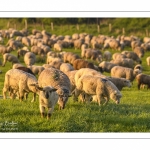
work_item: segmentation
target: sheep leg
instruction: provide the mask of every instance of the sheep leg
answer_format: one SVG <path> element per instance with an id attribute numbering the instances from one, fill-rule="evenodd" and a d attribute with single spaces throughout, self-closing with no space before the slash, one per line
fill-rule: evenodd
<path id="1" fill-rule="evenodd" d="M 41 105 L 39 106 L 40 108 L 41 117 L 44 118 L 45 114 L 45 107 Z"/>
<path id="2" fill-rule="evenodd" d="M 33 98 L 31 102 L 34 102 L 36 99 L 36 93 L 33 93 Z"/>
<path id="3" fill-rule="evenodd" d="M 102 99 L 103 99 L 102 95 L 98 95 L 100 96 L 97 96 L 98 105 L 101 106 L 102 104 Z"/>
<path id="4" fill-rule="evenodd" d="M 3 99 L 6 99 L 6 94 L 8 89 L 9 88 L 5 87 L 3 89 Z"/>
<path id="5" fill-rule="evenodd" d="M 50 118 L 54 109 L 54 107 L 50 108 L 48 108 L 47 119 L 51 119 Z"/>

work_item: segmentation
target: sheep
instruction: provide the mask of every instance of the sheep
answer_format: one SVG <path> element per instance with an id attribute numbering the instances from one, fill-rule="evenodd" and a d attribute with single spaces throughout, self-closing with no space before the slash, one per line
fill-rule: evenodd
<path id="1" fill-rule="evenodd" d="M 133 53 L 134 51 L 138 56 L 140 58 L 144 57 L 144 55 L 145 53 L 143 48 L 141 47 L 136 47 L 133 49 Z"/>
<path id="2" fill-rule="evenodd" d="M 142 70 L 136 69 L 134 70 L 130 68 L 120 66 L 116 66 L 112 68 L 111 71 L 111 77 L 125 78 L 126 79 L 131 81 L 129 82 L 133 82 L 134 78 L 135 80 L 136 75 L 137 75 L 142 72 L 140 71 Z"/>
<path id="3" fill-rule="evenodd" d="M 58 101 L 59 97 L 57 93 L 56 92 L 57 88 L 56 90 L 55 88 L 51 86 L 39 87 L 39 85 L 37 84 L 32 84 L 32 86 L 34 86 L 40 91 L 39 94 L 39 105 L 41 117 L 44 118 L 45 116 L 45 111 L 46 107 L 48 109 L 47 114 L 47 119 L 51 119 L 50 118 L 54 110 L 54 108 Z"/>
<path id="4" fill-rule="evenodd" d="M 150 75 L 146 75 L 146 74 L 141 73 L 136 76 L 136 80 L 138 84 L 138 90 L 140 90 L 141 85 L 147 85 L 147 89 L 149 89 L 150 87 Z"/>
<path id="5" fill-rule="evenodd" d="M 62 45 L 59 43 L 55 43 L 54 46 L 54 51 L 58 51 L 61 52 L 62 50 Z"/>
<path id="6" fill-rule="evenodd" d="M 115 66 L 119 66 L 118 65 L 110 62 L 104 61 L 100 63 L 99 66 L 100 67 L 102 68 L 102 72 L 106 72 L 110 73 L 111 69 Z"/>
<path id="7" fill-rule="evenodd" d="M 77 49 L 81 49 L 82 43 L 83 45 L 83 40 L 79 39 L 77 39 L 74 41 L 74 45 L 75 51 Z"/>
<path id="8" fill-rule="evenodd" d="M 78 70 L 82 68 L 88 68 L 95 69 L 96 71 L 96 69 L 93 63 L 82 59 L 77 59 L 73 61 L 73 66 L 75 70 Z"/>
<path id="9" fill-rule="evenodd" d="M 149 56 L 146 58 L 146 62 L 149 67 L 150 65 L 150 56 Z"/>
<path id="10" fill-rule="evenodd" d="M 66 54 L 65 52 L 63 56 L 63 60 L 66 64 L 67 62 L 70 63 L 72 66 L 73 64 L 73 63 L 76 59 L 80 59 L 80 56 L 72 52 L 66 52 Z"/>
<path id="11" fill-rule="evenodd" d="M 103 55 L 103 59 L 106 61 L 110 61 L 112 57 L 112 53 L 111 52 L 106 50 L 107 51 L 104 51 Z"/>
<path id="12" fill-rule="evenodd" d="M 31 47 L 31 42 L 29 38 L 27 37 L 22 37 L 22 44 L 23 44 L 29 47 L 30 45 Z"/>
<path id="13" fill-rule="evenodd" d="M 18 69 L 26 72 L 31 74 L 35 76 L 35 75 L 30 68 L 25 67 L 23 66 L 19 66 L 21 67 L 17 67 L 14 69 Z"/>
<path id="14" fill-rule="evenodd" d="M 57 89 L 56 93 L 57 92 L 59 96 L 58 105 L 59 103 L 59 109 L 64 109 L 70 95 L 70 90 L 71 86 L 70 81 L 67 75 L 65 74 L 61 71 L 57 69 L 53 68 L 46 68 L 48 69 L 44 69 L 41 73 L 38 78 L 38 83 L 40 87 L 51 86 L 52 86 Z"/>
<path id="15" fill-rule="evenodd" d="M 130 68 L 134 68 L 134 61 L 132 59 L 126 58 L 122 58 L 118 59 L 112 60 L 109 62 L 116 64 L 116 65 Z"/>
<path id="16" fill-rule="evenodd" d="M 140 63 L 141 65 L 142 62 L 138 55 L 134 52 L 130 51 L 123 51 L 120 53 L 126 55 L 127 58 L 133 59 L 136 63 Z"/>
<path id="17" fill-rule="evenodd" d="M 20 49 L 18 50 L 17 51 L 17 57 L 20 58 L 20 56 L 24 57 L 24 55 L 29 51 L 21 49 Z"/>
<path id="18" fill-rule="evenodd" d="M 3 56 L 3 61 L 2 66 L 4 67 L 7 61 L 11 62 L 12 64 L 12 65 L 16 63 L 20 63 L 20 62 L 16 56 L 12 54 L 8 53 L 5 53 Z"/>
<path id="19" fill-rule="evenodd" d="M 116 104 L 119 104 L 120 102 L 120 98 L 121 100 L 122 95 L 121 93 L 115 85 L 110 81 L 109 80 L 94 76 L 89 75 L 85 75 L 80 78 L 76 84 L 76 88 L 79 92 L 76 93 L 77 95 L 83 91 L 84 92 L 89 95 L 96 95 L 99 106 L 102 104 L 102 100 L 105 99 L 105 101 L 104 105 L 106 105 L 108 103 L 109 99 L 110 99 L 114 100 Z"/>
<path id="20" fill-rule="evenodd" d="M 0 54 L 2 54 L 2 55 L 6 53 L 11 53 L 9 52 L 13 51 L 12 47 L 8 46 L 9 47 L 2 45 L 0 45 Z"/>
<path id="21" fill-rule="evenodd" d="M 44 57 L 45 55 L 45 54 L 44 50 L 40 47 L 36 46 L 32 46 L 31 49 L 31 53 L 32 51 L 35 55 L 39 55 L 40 57 Z"/>
<path id="22" fill-rule="evenodd" d="M 62 63 L 60 66 L 60 70 L 65 73 L 69 71 L 73 71 L 74 69 L 72 65 L 68 63 Z"/>
<path id="23" fill-rule="evenodd" d="M 118 89 L 120 92 L 123 88 L 124 87 L 129 87 L 130 89 L 131 85 L 131 82 L 128 80 L 124 78 L 110 77 L 106 78 L 111 81 L 113 84 L 114 82 L 114 86 L 115 84 Z"/>
<path id="24" fill-rule="evenodd" d="M 143 69 L 143 66 L 140 64 L 138 64 L 134 66 L 134 70 L 137 69 L 141 70 L 142 73 Z"/>
<path id="25" fill-rule="evenodd" d="M 26 66 L 30 66 L 35 64 L 36 60 L 36 55 L 35 54 L 31 52 L 27 52 L 24 56 L 24 61 L 26 65 Z"/>
<path id="26" fill-rule="evenodd" d="M 125 54 L 119 53 L 115 53 L 112 55 L 112 59 L 115 60 L 125 58 L 127 58 Z"/>
<path id="27" fill-rule="evenodd" d="M 15 63 L 14 65 L 13 63 L 12 69 L 15 69 L 19 67 L 24 67 L 24 65 L 20 63 Z"/>
<path id="28" fill-rule="evenodd" d="M 10 89 L 19 93 L 19 97 L 20 101 L 23 101 L 24 97 L 25 94 L 30 92 L 34 93 L 33 100 L 31 101 L 35 101 L 36 97 L 36 94 L 39 94 L 39 91 L 34 87 L 29 84 L 37 84 L 38 82 L 35 76 L 31 74 L 18 69 L 11 69 L 7 71 L 5 75 L 4 85 L 3 90 L 3 98 L 6 99 L 6 93 L 9 92 Z"/>
<path id="29" fill-rule="evenodd" d="M 45 68 L 42 66 L 33 65 L 31 66 L 26 67 L 31 70 L 35 75 L 40 75 L 40 74 Z"/>

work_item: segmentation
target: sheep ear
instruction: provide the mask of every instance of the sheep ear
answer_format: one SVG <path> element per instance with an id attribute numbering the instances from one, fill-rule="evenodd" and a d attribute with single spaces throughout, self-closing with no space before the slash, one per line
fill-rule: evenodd
<path id="1" fill-rule="evenodd" d="M 53 92 L 58 90 L 54 88 L 50 90 L 53 91 Z"/>

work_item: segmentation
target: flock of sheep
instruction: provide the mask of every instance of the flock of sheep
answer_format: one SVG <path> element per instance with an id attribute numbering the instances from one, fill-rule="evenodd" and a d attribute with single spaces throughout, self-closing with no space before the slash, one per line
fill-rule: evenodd
<path id="1" fill-rule="evenodd" d="M 79 100 L 83 102 L 89 102 L 94 101 L 101 105 L 107 104 L 111 98 L 116 104 L 119 104 L 122 97 L 121 90 L 125 87 L 131 87 L 134 80 L 137 79 L 138 89 L 140 89 L 141 85 L 147 85 L 148 89 L 150 86 L 150 76 L 142 73 L 143 69 L 141 59 L 146 52 L 150 50 L 150 38 L 146 37 L 142 41 L 140 38 L 133 36 L 119 36 L 116 38 L 103 35 L 94 36 L 90 34 L 85 33 L 69 35 L 64 36 L 51 34 L 45 30 L 41 31 L 33 29 L 31 34 L 26 29 L 21 30 L 10 29 L 6 30 L 0 30 L 0 52 L 3 58 L 2 65 L 4 67 L 8 61 L 12 63 L 12 69 L 8 70 L 5 74 L 4 84 L 2 92 L 3 94 L 3 99 L 7 99 L 8 95 L 12 99 L 19 98 L 20 102 L 28 98 L 28 93 L 33 93 L 32 103 L 36 100 L 36 95 L 38 95 L 41 116 L 44 117 L 48 108 L 47 115 L 48 120 L 53 112 L 55 106 L 58 102 L 59 109 L 64 109 L 70 96 L 73 97 L 73 101 Z M 40 65 L 36 65 L 37 61 L 37 56 L 46 63 Z M 76 49 L 81 50 L 80 55 L 76 54 Z M 150 65 L 150 56 L 146 60 L 148 65 Z M 65 52 L 63 49 L 74 49 L 69 52 Z M 131 47 L 132 51 L 125 50 L 126 47 Z M 104 75 L 103 72 L 108 72 L 111 76 Z M 113 54 L 107 49 L 112 49 L 115 53 Z M 24 64 L 20 62 L 20 58 L 23 58 Z M 9 40 L 5 45 L 4 42 L 5 39 Z M 16 55 L 11 53 L 16 50 Z"/>

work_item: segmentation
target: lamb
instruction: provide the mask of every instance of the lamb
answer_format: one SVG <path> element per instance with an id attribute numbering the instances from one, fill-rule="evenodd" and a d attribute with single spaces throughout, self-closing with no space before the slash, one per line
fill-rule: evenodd
<path id="1" fill-rule="evenodd" d="M 36 94 L 39 94 L 39 92 L 36 87 L 29 85 L 32 84 L 37 84 L 38 82 L 35 76 L 31 74 L 18 69 L 11 69 L 7 71 L 5 75 L 4 85 L 3 90 L 3 98 L 6 99 L 6 93 L 10 91 L 11 90 L 19 93 L 19 97 L 20 101 L 23 101 L 24 97 L 25 94 L 30 92 L 34 93 L 34 96 L 32 101 L 35 101 L 36 97 Z"/>
<path id="2" fill-rule="evenodd" d="M 27 66 L 31 66 L 35 64 L 36 60 L 36 55 L 35 54 L 31 52 L 27 52 L 24 56 L 24 61 L 26 65 Z"/>
<path id="3" fill-rule="evenodd" d="M 115 84 L 119 91 L 120 91 L 125 87 L 129 87 L 130 89 L 131 85 L 131 82 L 128 80 L 124 78 L 108 77 L 107 79 L 111 81 L 113 84 L 114 82 L 114 86 Z"/>
<path id="4" fill-rule="evenodd" d="M 31 70 L 35 75 L 40 75 L 40 74 L 45 68 L 42 66 L 33 65 L 31 66 L 26 67 Z"/>
<path id="5" fill-rule="evenodd" d="M 20 63 L 20 62 L 16 56 L 12 54 L 8 53 L 5 53 L 3 56 L 3 61 L 2 66 L 4 67 L 7 61 L 11 62 L 12 64 L 12 65 L 16 63 Z"/>
<path id="6" fill-rule="evenodd" d="M 110 99 L 114 100 L 116 104 L 119 104 L 120 102 L 120 98 L 121 100 L 122 95 L 121 93 L 115 85 L 110 81 L 106 79 L 102 79 L 102 78 L 89 75 L 85 75 L 80 78 L 76 84 L 76 89 L 81 92 L 79 92 L 80 94 L 83 90 L 86 94 L 91 95 L 96 95 L 98 101 L 99 107 L 102 103 L 103 98 L 105 101 L 104 105 L 106 105 L 108 103 L 109 99 Z M 77 94 L 78 96 L 78 93 Z"/>
<path id="7" fill-rule="evenodd" d="M 32 86 L 34 86 L 40 91 L 39 94 L 39 105 L 41 116 L 43 119 L 45 116 L 45 109 L 47 108 L 48 110 L 47 115 L 47 119 L 51 119 L 50 118 L 54 110 L 54 108 L 58 101 L 59 97 L 57 93 L 56 92 L 57 89 L 53 88 L 55 87 L 49 86 L 41 87 L 40 88 L 38 84 L 32 84 Z"/>
<path id="8" fill-rule="evenodd" d="M 147 85 L 147 89 L 149 89 L 150 87 L 150 75 L 146 75 L 146 74 L 141 73 L 136 76 L 136 80 L 138 84 L 138 89 L 140 90 L 141 85 Z"/>
<path id="9" fill-rule="evenodd" d="M 67 75 L 65 74 L 61 71 L 57 69 L 53 68 L 46 68 L 48 69 L 44 69 L 39 76 L 38 81 L 39 86 L 42 87 L 48 86 L 52 86 L 58 90 L 56 91 L 59 96 L 58 102 L 59 106 L 59 109 L 64 109 L 70 95 L 70 90 L 71 86 L 70 81 Z"/>
<path id="10" fill-rule="evenodd" d="M 104 61 L 100 63 L 99 66 L 100 67 L 102 68 L 102 72 L 106 72 L 110 73 L 111 69 L 115 66 L 119 66 L 118 65 L 110 62 Z"/>
<path id="11" fill-rule="evenodd" d="M 133 81 L 138 74 L 141 73 L 141 70 L 137 69 L 133 70 L 134 69 L 120 66 L 116 66 L 112 68 L 111 71 L 111 77 L 125 78 L 126 79 L 131 81 L 129 82 L 133 82 Z"/>

